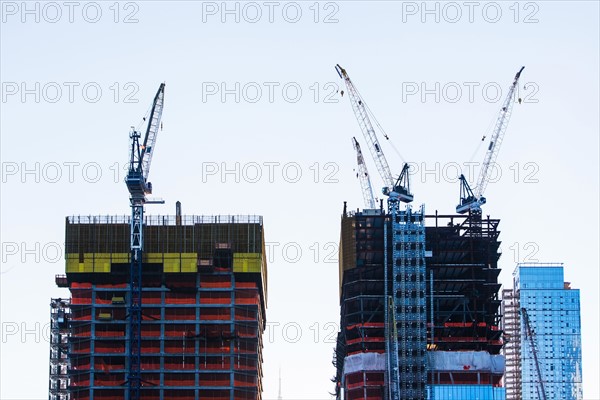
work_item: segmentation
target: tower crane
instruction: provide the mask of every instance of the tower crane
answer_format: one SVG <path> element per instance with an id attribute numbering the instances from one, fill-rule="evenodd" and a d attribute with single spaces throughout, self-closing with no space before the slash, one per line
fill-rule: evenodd
<path id="1" fill-rule="evenodd" d="M 497 119 L 477 182 L 473 191 L 462 173 L 459 178 L 460 182 L 460 201 L 456 208 L 456 212 L 462 214 L 471 210 L 477 213 L 481 213 L 481 205 L 486 204 L 486 199 L 483 195 L 490 178 L 491 167 L 495 162 L 511 116 L 514 103 L 513 100 L 520 76 L 525 67 L 523 66 L 516 74 L 503 103 Z"/>
<path id="2" fill-rule="evenodd" d="M 536 371 L 539 381 L 538 392 L 538 396 L 540 400 L 547 400 L 540 365 L 537 354 L 537 350 L 535 342 L 535 333 L 531 326 L 528 314 L 526 308 L 521 308 L 521 312 L 525 325 L 526 331 L 526 335 L 530 342 L 531 350 L 533 355 Z"/>
<path id="3" fill-rule="evenodd" d="M 413 201 L 414 197 L 410 192 L 409 173 L 408 175 L 409 166 L 405 163 L 401 172 L 398 178 L 394 179 L 385 156 L 377 138 L 375 131 L 368 115 L 366 106 L 346 71 L 338 63 L 335 68 L 340 78 L 344 79 L 345 83 L 353 110 L 370 152 L 374 160 L 379 173 L 386 186 L 382 190 L 383 194 L 392 198 L 396 198 L 402 202 L 409 203 Z"/>
<path id="4" fill-rule="evenodd" d="M 365 203 L 366 208 L 371 209 L 375 209 L 375 200 L 373 194 L 372 187 L 370 179 L 361 149 L 359 144 L 355 137 L 353 137 L 353 143 L 357 156 L 358 171 L 357 175 L 360 181 L 361 185 L 362 192 Z"/>
<path id="5" fill-rule="evenodd" d="M 154 98 L 143 142 L 140 143 L 141 133 L 134 128 L 130 132 L 130 156 L 129 167 L 125 182 L 130 194 L 130 204 L 132 211 L 132 215 L 130 223 L 130 249 L 131 253 L 130 270 L 130 296 L 128 308 L 129 330 L 129 344 L 127 377 L 128 395 L 128 400 L 139 400 L 141 383 L 141 350 L 142 290 L 142 258 L 144 239 L 143 233 L 144 223 L 144 205 L 154 203 L 164 203 L 164 201 L 147 199 L 146 195 L 152 193 L 152 185 L 148 180 L 150 166 L 161 121 L 164 99 L 164 82 L 159 88 Z"/>

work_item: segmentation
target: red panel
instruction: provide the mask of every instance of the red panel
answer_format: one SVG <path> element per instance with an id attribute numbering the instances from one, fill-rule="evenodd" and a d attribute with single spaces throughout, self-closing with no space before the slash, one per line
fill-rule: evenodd
<path id="1" fill-rule="evenodd" d="M 171 324 L 169 325 L 165 325 L 165 331 L 164 333 L 166 337 L 174 337 L 183 339 L 184 337 L 187 338 L 195 335 L 195 324 Z M 193 309 L 192 311 L 196 312 Z"/>
<path id="2" fill-rule="evenodd" d="M 189 320 L 196 321 L 196 316 L 195 309 L 191 308 L 169 308 L 165 310 L 165 320 Z"/>
<path id="3" fill-rule="evenodd" d="M 157 292 L 153 291 L 151 292 L 143 292 L 142 297 L 142 304 L 161 304 L 161 292 Z"/>
<path id="4" fill-rule="evenodd" d="M 242 292 L 237 292 L 235 296 L 235 303 L 238 304 L 249 304 L 258 305 L 260 301 L 259 295 L 257 291 L 246 291 Z"/>
<path id="5" fill-rule="evenodd" d="M 200 288 L 231 288 L 232 284 L 231 283 L 231 275 L 200 275 Z M 237 287 L 237 282 L 236 285 Z"/>
<path id="6" fill-rule="evenodd" d="M 183 386 L 195 386 L 195 375 L 192 373 L 181 373 L 173 374 L 165 373 L 164 376 L 164 382 L 165 386 L 176 386 L 174 387 Z"/>
<path id="7" fill-rule="evenodd" d="M 158 325 L 142 324 L 141 331 L 142 338 L 143 337 L 159 337 L 161 333 L 160 329 L 160 325 Z"/>
<path id="8" fill-rule="evenodd" d="M 122 385 L 125 381 L 125 377 L 123 373 L 106 373 L 100 372 L 95 374 L 94 379 L 94 386 L 118 386 Z"/>
<path id="9" fill-rule="evenodd" d="M 230 386 L 230 374 L 226 373 L 220 374 L 200 374 L 200 386 Z"/>
<path id="10" fill-rule="evenodd" d="M 125 341 L 95 341 L 95 353 L 125 353 Z"/>
<path id="11" fill-rule="evenodd" d="M 247 309 L 236 309 L 235 312 L 235 320 L 238 321 L 255 321 L 257 318 L 257 313 L 255 310 Z"/>
<path id="12" fill-rule="evenodd" d="M 200 320 L 230 320 L 231 316 L 230 310 L 227 308 L 205 308 L 200 311 Z"/>
<path id="13" fill-rule="evenodd" d="M 222 291 L 211 291 L 202 293 L 200 300 L 200 304 L 221 304 L 226 305 L 231 303 L 231 293 L 226 291 L 220 292 Z"/>
<path id="14" fill-rule="evenodd" d="M 196 304 L 196 293 L 184 293 L 170 292 L 165 293 L 165 304 Z"/>

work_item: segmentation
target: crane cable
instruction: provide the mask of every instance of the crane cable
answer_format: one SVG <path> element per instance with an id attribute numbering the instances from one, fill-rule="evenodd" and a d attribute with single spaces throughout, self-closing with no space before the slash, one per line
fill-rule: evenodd
<path id="1" fill-rule="evenodd" d="M 390 139 L 388 135 L 380 124 L 374 114 L 371 110 L 366 102 L 365 102 L 363 97 L 356 87 L 353 87 L 358 94 L 367 112 L 373 120 L 378 129 L 381 131 L 384 137 L 389 143 L 404 165 L 405 161 L 404 158 Z M 376 131 L 374 134 L 377 135 Z"/>
<path id="2" fill-rule="evenodd" d="M 484 132 L 484 134 L 482 138 L 479 142 L 472 154 L 468 162 L 469 164 L 473 162 L 474 159 L 480 151 L 483 144 L 486 143 L 486 139 L 489 141 L 490 132 L 492 128 L 492 126 L 495 122 L 496 117 L 494 117 L 493 116 Z M 461 174 L 465 175 L 464 174 L 464 168 L 467 166 L 463 164 L 463 166 L 461 169 Z M 470 177 L 468 178 L 474 179 L 474 177 Z"/>
<path id="3" fill-rule="evenodd" d="M 134 127 L 132 125 L 132 128 L 136 131 L 141 133 L 141 129 L 144 124 L 144 123 L 148 122 L 148 120 L 150 117 L 150 113 L 152 108 L 152 104 L 151 104 L 146 111 L 144 115 L 138 125 Z M 127 160 L 128 160 L 126 164 L 127 165 L 130 163 L 131 159 L 131 150 L 130 148 L 128 149 Z M 140 147 L 144 145 L 140 144 Z"/>
<path id="4" fill-rule="evenodd" d="M 152 103 L 148 108 L 144 116 L 135 129 L 137 131 L 139 131 L 144 123 L 148 121 L 152 107 Z"/>
<path id="5" fill-rule="evenodd" d="M 479 142 L 469 160 L 469 163 L 472 163 L 474 158 L 480 150 L 482 145 L 486 139 L 490 140 L 490 135 L 494 133 L 492 130 L 495 125 L 496 120 L 498 119 L 497 115 L 493 115 L 486 129 L 482 138 Z M 517 85 L 516 90 L 514 94 L 514 98 L 512 100 L 514 103 L 515 101 L 519 104 L 522 104 L 522 100 L 520 96 L 520 86 Z M 461 174 L 464 174 L 464 166 L 461 170 Z"/>

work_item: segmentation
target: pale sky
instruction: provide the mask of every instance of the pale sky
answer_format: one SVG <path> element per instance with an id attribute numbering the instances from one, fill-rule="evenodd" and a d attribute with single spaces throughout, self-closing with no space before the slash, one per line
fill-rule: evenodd
<path id="1" fill-rule="evenodd" d="M 335 370 L 331 363 L 339 321 L 337 250 L 343 201 L 352 209 L 363 206 L 351 137 L 360 140 L 377 191 L 381 184 L 346 96 L 340 98 L 336 87 L 343 87 L 333 65 L 343 65 L 401 154 L 417 168 L 411 178 L 416 206 L 425 203 L 427 212 L 453 213 L 458 200 L 457 166 L 466 169 L 474 161 L 473 183 L 486 148 L 480 139 L 489 132 L 515 72 L 525 65 L 518 91 L 524 103 L 516 105 L 497 161 L 501 176 L 487 187 L 484 214 L 501 219 L 501 282 L 509 285 L 516 261 L 564 262 L 566 279 L 581 290 L 584 399 L 600 399 L 598 212 L 599 200 L 599 2 L 474 2 L 434 3 L 381 1 L 286 2 L 121 2 L 30 3 L 1 2 L 1 142 L 2 176 L 1 205 L 2 262 L 0 295 L 2 325 L 0 399 L 45 399 L 48 392 L 48 351 L 49 298 L 69 295 L 54 285 L 54 275 L 64 273 L 64 220 L 67 215 L 130 214 L 124 175 L 130 128 L 144 116 L 161 81 L 166 81 L 163 129 L 158 138 L 150 174 L 156 196 L 164 198 L 167 204 L 147 206 L 147 214 L 173 214 L 178 199 L 186 215 L 262 214 L 269 253 L 269 299 L 264 354 L 264 399 L 277 399 L 280 367 L 283 399 L 329 399 Z M 403 162 L 386 142 L 383 146 L 393 172 L 399 173 Z"/>

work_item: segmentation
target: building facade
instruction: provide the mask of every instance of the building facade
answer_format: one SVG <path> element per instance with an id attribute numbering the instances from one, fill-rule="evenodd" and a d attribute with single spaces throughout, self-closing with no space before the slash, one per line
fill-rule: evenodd
<path id="1" fill-rule="evenodd" d="M 582 385 L 582 370 L 580 294 L 578 289 L 572 289 L 570 283 L 564 281 L 564 269 L 561 263 L 528 263 L 518 264 L 513 274 L 514 285 L 512 290 L 504 290 L 505 329 L 514 345 L 506 348 L 507 367 L 506 386 L 512 388 L 506 400 L 535 400 L 544 399 L 583 400 Z"/>
<path id="2" fill-rule="evenodd" d="M 173 399 L 260 400 L 262 396 L 262 354 L 267 294 L 267 275 L 262 218 L 253 216 L 145 217 L 143 263 L 141 344 L 141 399 L 169 400 Z M 50 399 L 108 400 L 127 399 L 127 376 L 130 333 L 127 312 L 129 302 L 130 230 L 128 217 L 69 217 L 66 222 L 66 274 L 56 277 L 57 286 L 68 288 L 71 296 L 69 301 L 53 300 L 51 310 L 52 329 Z"/>

